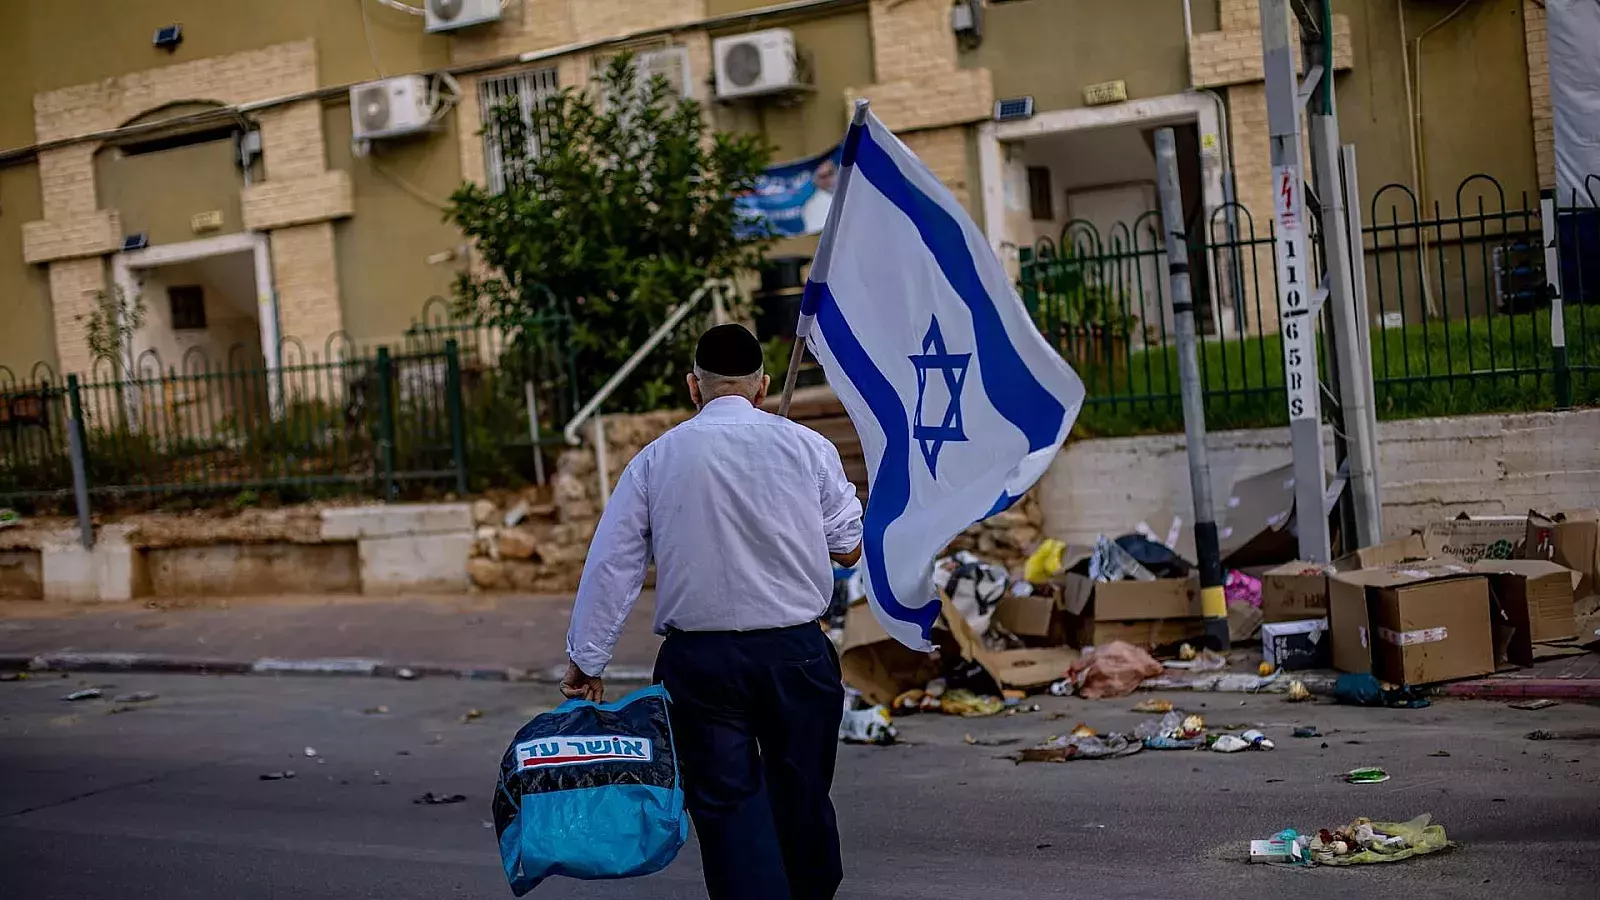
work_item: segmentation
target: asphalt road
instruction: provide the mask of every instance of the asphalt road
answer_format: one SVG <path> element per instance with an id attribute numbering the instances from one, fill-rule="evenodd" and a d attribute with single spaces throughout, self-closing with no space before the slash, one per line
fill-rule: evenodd
<path id="1" fill-rule="evenodd" d="M 1360 710 L 1215 694 L 1180 696 L 1213 724 L 1260 723 L 1280 744 L 1270 753 L 1145 752 L 1120 760 L 1017 765 L 1002 757 L 1017 747 L 974 745 L 965 741 L 1036 740 L 1085 720 L 1103 730 L 1132 728 L 1131 701 L 1044 701 L 1043 713 L 982 720 L 923 717 L 904 720 L 900 747 L 844 747 L 835 793 L 846 844 L 845 898 L 1095 898 L 1391 897 L 1415 890 L 1433 898 L 1498 898 L 1536 883 L 1541 898 L 1593 898 L 1600 879 L 1600 708 L 1566 704 L 1535 713 L 1458 700 L 1422 710 Z M 516 726 L 554 702 L 546 686 L 436 680 L 405 682 L 358 678 L 149 676 L 49 677 L 0 684 L 0 896 L 11 898 L 402 898 L 507 897 L 487 813 L 498 759 Z M 1401 820 L 1431 812 L 1461 849 L 1396 864 L 1305 872 L 1243 863 L 1247 842 L 1291 825 L 1305 829 L 1341 824 L 1358 815 Z M 704 897 L 693 844 L 667 872 L 627 883 L 548 882 L 534 897 L 654 899 Z M 114 684 L 106 696 L 145 689 L 161 696 L 122 713 L 110 699 L 68 703 L 61 696 L 87 684 Z M 1338 774 L 1363 763 L 1385 766 L 1394 778 L 1381 786 L 1348 786 Z M 411 800 L 425 792 L 467 794 L 464 804 L 424 807 Z M 1304 741 L 1288 736 L 1293 723 L 1317 724 L 1328 736 Z M 1538 727 L 1571 736 L 1531 742 L 1522 735 Z M 294 769 L 293 780 L 261 781 L 261 773 Z"/>

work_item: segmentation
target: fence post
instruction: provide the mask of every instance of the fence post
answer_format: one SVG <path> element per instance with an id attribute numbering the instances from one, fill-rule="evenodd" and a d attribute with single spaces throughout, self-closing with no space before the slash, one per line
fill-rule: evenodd
<path id="1" fill-rule="evenodd" d="M 1556 195 L 1554 189 L 1541 190 L 1540 212 L 1546 286 L 1546 292 L 1550 302 L 1550 331 L 1556 409 L 1569 409 L 1572 405 L 1571 375 L 1568 361 L 1564 323 L 1564 299 L 1562 290 L 1557 223 Z"/>
<path id="2" fill-rule="evenodd" d="M 462 394 L 463 388 L 461 374 L 458 342 L 454 337 L 445 342 L 446 364 L 446 399 L 448 411 L 452 458 L 458 495 L 464 496 L 468 489 L 463 401 Z"/>
<path id="3" fill-rule="evenodd" d="M 70 461 L 72 470 L 74 492 L 81 543 L 85 549 L 93 549 L 94 537 L 86 465 L 86 445 L 78 378 L 75 374 L 69 374 L 67 379 L 69 406 L 68 435 Z"/>
<path id="4" fill-rule="evenodd" d="M 387 346 L 378 348 L 376 361 L 379 383 L 379 435 L 378 448 L 384 501 L 387 502 L 395 498 L 395 417 L 393 389 L 393 366 Z"/>
<path id="5" fill-rule="evenodd" d="M 1029 313 L 1030 317 L 1034 319 L 1037 327 L 1038 301 L 1038 289 L 1035 277 L 1035 265 L 1033 247 L 1019 247 L 1018 252 L 1020 277 L 1022 298 Z"/>

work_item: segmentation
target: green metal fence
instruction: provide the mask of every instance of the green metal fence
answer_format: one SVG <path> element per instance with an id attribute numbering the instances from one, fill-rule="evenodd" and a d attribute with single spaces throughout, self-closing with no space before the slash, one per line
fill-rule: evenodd
<path id="1" fill-rule="evenodd" d="M 35 510 L 69 510 L 74 503 L 69 429 L 80 423 L 88 492 L 98 505 L 144 505 L 233 497 L 248 504 L 269 492 L 284 502 L 353 493 L 392 499 L 531 481 L 543 472 L 543 455 L 572 409 L 572 382 L 565 316 L 553 312 L 532 317 L 512 334 L 450 319 L 443 303 L 431 303 L 396 347 L 359 348 L 341 335 L 328 339 L 319 355 L 292 338 L 282 342 L 279 366 L 267 367 L 259 352 L 236 346 L 221 363 L 194 349 L 172 366 L 150 351 L 129 362 L 99 361 L 90 373 L 59 378 L 47 366 L 37 366 L 22 379 L 0 366 L 0 503 Z"/>
<path id="2" fill-rule="evenodd" d="M 1512 202 L 1494 179 L 1477 175 L 1463 182 L 1451 199 L 1422 204 L 1402 185 L 1385 185 L 1362 211 L 1365 289 L 1378 416 L 1385 418 L 1600 405 L 1600 212 L 1594 207 L 1600 179 L 1591 175 L 1587 192 L 1541 201 L 1524 195 Z M 1081 423 L 1090 434 L 1118 434 L 1181 430 L 1178 366 L 1172 335 L 1166 259 L 1156 212 L 1102 233 L 1087 221 L 1068 222 L 1056 239 L 1044 238 L 1022 252 L 1020 290 L 1042 331 L 1082 375 L 1089 393 Z M 1205 222 L 1188 222 L 1189 264 L 1198 317 L 1200 359 L 1208 419 L 1212 428 L 1269 426 L 1286 424 L 1272 221 L 1236 204 L 1217 210 Z M 1551 297 L 1558 282 L 1562 290 L 1566 347 L 1554 346 Z M 1560 258 L 1556 270 L 1546 271 L 1544 218 Z M 1321 223 L 1311 220 L 1314 253 Z"/>

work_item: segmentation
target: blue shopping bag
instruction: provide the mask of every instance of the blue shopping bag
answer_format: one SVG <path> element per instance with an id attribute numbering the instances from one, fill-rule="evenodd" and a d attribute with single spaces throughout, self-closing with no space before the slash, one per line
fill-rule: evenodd
<path id="1" fill-rule="evenodd" d="M 664 688 L 656 684 L 634 692 L 611 704 L 573 699 L 525 724 L 517 733 L 503 757 L 493 810 L 503 867 L 514 895 L 521 897 L 549 876 L 560 875 L 587 880 L 620 878 L 650 874 L 670 864 L 687 839 L 689 826 L 667 711 L 669 698 Z"/>

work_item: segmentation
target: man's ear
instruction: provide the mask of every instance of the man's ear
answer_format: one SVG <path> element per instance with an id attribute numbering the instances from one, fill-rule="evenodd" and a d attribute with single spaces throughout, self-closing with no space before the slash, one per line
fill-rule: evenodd
<path id="1" fill-rule="evenodd" d="M 768 395 L 771 382 L 771 376 L 763 374 L 760 387 L 752 402 L 754 406 L 758 407 L 762 406 Z"/>
<path id="2" fill-rule="evenodd" d="M 693 406 L 698 410 L 702 405 L 702 401 L 700 388 L 698 380 L 692 372 L 686 374 L 686 381 Z"/>

